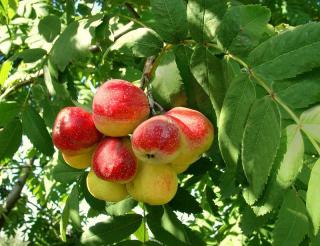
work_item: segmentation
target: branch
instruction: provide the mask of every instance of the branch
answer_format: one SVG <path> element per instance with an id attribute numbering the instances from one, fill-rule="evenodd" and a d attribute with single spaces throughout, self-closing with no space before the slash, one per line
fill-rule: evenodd
<path id="1" fill-rule="evenodd" d="M 23 188 L 29 175 L 30 175 L 35 158 L 32 158 L 29 164 L 22 168 L 20 176 L 14 187 L 13 187 L 6 200 L 3 206 L 3 210 L 4 210 L 3 214 L 0 215 L 0 230 L 1 230 L 5 222 L 5 218 L 9 215 L 10 211 L 13 209 L 20 197 Z"/>
<path id="2" fill-rule="evenodd" d="M 125 3 L 125 5 L 129 11 L 135 18 L 140 19 L 140 15 L 138 14 L 130 3 Z"/>

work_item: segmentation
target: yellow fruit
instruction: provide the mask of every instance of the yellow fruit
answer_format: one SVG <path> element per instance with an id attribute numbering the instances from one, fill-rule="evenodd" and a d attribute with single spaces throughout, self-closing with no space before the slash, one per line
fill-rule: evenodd
<path id="1" fill-rule="evenodd" d="M 128 193 L 132 196 L 135 200 L 147 203 L 151 205 L 162 205 L 168 203 L 175 195 L 177 191 L 178 183 L 177 177 L 175 172 L 169 164 L 161 164 L 139 163 L 138 172 L 134 180 L 126 185 Z"/>
<path id="2" fill-rule="evenodd" d="M 122 200 L 127 197 L 128 194 L 125 185 L 117 183 L 115 183 L 103 180 L 97 177 L 93 171 L 90 171 L 86 178 L 87 187 L 92 196 L 93 196 L 98 199 L 107 201 L 112 202 L 117 202 Z"/>

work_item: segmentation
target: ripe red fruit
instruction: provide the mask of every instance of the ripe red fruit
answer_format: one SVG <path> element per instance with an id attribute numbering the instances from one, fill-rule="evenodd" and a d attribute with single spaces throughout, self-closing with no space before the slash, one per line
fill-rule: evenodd
<path id="1" fill-rule="evenodd" d="M 134 177 L 136 173 L 137 169 L 137 160 L 132 150 L 130 141 L 128 138 L 124 138 L 106 137 L 99 144 L 93 156 L 93 163 L 92 167 L 96 175 L 100 178 L 109 181 L 120 183 L 126 183 L 131 181 Z"/>
<path id="2" fill-rule="evenodd" d="M 126 81 L 122 80 L 109 80 L 100 87 L 94 97 L 93 104 L 93 119 L 98 130 L 104 134 L 104 135 L 117 137 L 121 136 L 125 136 L 129 134 L 144 120 L 148 117 L 150 110 L 147 96 L 144 93 L 141 89 Z"/>
<path id="3" fill-rule="evenodd" d="M 64 107 L 58 114 L 55 121 L 53 128 L 52 137 L 54 145 L 60 150 L 64 153 L 71 155 L 75 155 L 86 152 L 101 139 L 102 136 L 100 132 L 98 132 L 95 126 L 90 113 L 79 107 Z"/>
<path id="4" fill-rule="evenodd" d="M 158 115 L 160 116 L 155 116 L 147 120 L 138 126 L 135 130 L 132 136 L 132 147 L 135 154 L 139 159 L 147 163 L 153 163 L 157 164 L 168 163 L 176 158 L 180 152 L 181 146 L 180 130 L 174 121 L 169 117 Z"/>

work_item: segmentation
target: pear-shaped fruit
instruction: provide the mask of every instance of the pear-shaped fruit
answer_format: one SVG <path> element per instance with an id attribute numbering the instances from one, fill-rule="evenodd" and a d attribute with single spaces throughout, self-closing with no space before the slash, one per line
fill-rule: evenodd
<path id="1" fill-rule="evenodd" d="M 159 165 L 147 163 L 139 163 L 138 171 L 136 176 L 130 183 L 126 184 L 127 190 L 128 192 L 135 200 L 147 203 L 151 205 L 162 205 L 168 203 L 175 195 L 177 191 L 178 183 L 177 176 L 175 172 L 170 165 L 166 164 Z"/>
<path id="2" fill-rule="evenodd" d="M 98 178 L 92 170 L 91 170 L 87 176 L 86 180 L 87 186 L 88 189 L 92 196 L 93 196 L 98 199 L 103 200 L 110 202 L 117 202 L 122 200 L 127 197 L 128 194 L 125 185 L 111 182 Z"/>

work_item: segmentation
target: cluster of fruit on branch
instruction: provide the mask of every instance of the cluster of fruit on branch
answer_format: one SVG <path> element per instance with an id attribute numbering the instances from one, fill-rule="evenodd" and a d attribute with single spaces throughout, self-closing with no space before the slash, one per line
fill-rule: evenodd
<path id="1" fill-rule="evenodd" d="M 71 167 L 83 169 L 92 166 L 87 178 L 87 186 L 90 193 L 98 199 L 114 202 L 120 201 L 130 195 L 136 200 L 153 205 L 162 205 L 170 201 L 176 194 L 178 183 L 177 174 L 183 172 L 203 154 L 211 146 L 213 139 L 213 127 L 211 123 L 204 115 L 197 111 L 182 107 L 176 107 L 162 115 L 157 115 L 148 119 L 150 112 L 148 99 L 143 90 L 126 81 L 120 80 L 111 80 L 104 83 L 98 90 L 94 97 L 92 115 L 80 107 L 67 107 L 61 110 L 57 116 L 54 124 L 52 137 L 54 145 L 61 151 L 64 159 Z"/>

